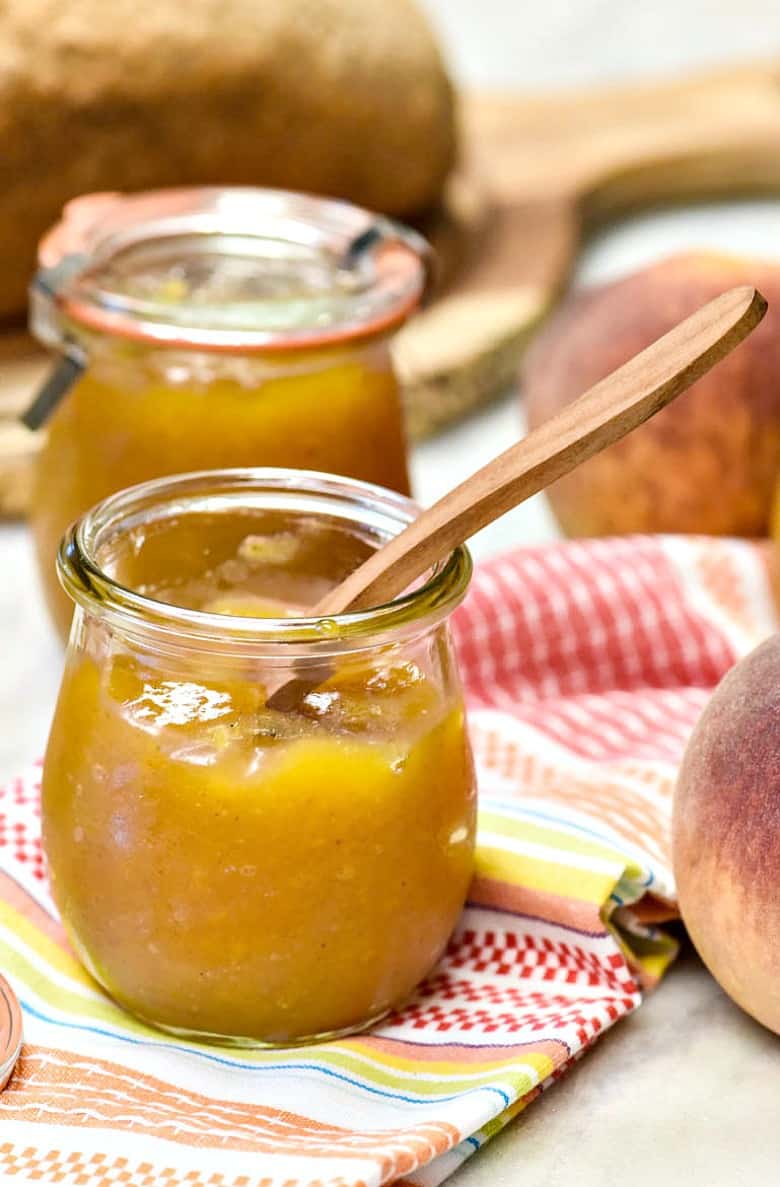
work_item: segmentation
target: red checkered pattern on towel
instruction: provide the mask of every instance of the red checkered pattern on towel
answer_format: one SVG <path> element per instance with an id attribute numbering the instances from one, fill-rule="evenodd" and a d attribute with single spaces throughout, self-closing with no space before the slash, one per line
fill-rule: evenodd
<path id="1" fill-rule="evenodd" d="M 375 1187 L 401 1179 L 411 1187 L 434 1187 L 565 1071 L 604 1030 L 637 1006 L 673 956 L 674 944 L 654 924 L 676 911 L 669 859 L 669 815 L 676 768 L 693 724 L 721 675 L 776 626 L 764 549 L 744 542 L 677 538 L 573 542 L 519 551 L 481 566 L 455 624 L 481 792 L 476 873 L 468 905 L 443 959 L 410 1001 L 368 1035 L 252 1062 L 226 1049 L 212 1062 L 175 1040 L 131 1026 L 122 1011 L 97 994 L 70 953 L 49 902 L 39 842 L 38 769 L 0 792 L 0 934 L 6 971 L 24 1003 L 28 1045 L 18 1071 L 0 1100 L 0 1181 L 72 1181 L 92 1187 L 120 1181 L 134 1187 L 152 1184 Z"/>

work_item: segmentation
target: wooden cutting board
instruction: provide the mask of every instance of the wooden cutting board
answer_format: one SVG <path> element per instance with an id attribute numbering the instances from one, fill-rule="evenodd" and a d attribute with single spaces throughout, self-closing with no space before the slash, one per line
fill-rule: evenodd
<path id="1" fill-rule="evenodd" d="M 681 81 L 544 95 L 468 95 L 462 103 L 463 156 L 441 208 L 422 226 L 440 251 L 444 283 L 437 299 L 398 336 L 397 355 L 413 437 L 422 437 L 492 398 L 513 380 L 527 337 L 562 292 L 584 237 L 592 226 L 642 206 L 720 196 L 780 192 L 780 64 L 770 62 L 714 71 Z M 0 511 L 22 514 L 28 497 L 31 462 L 37 443 L 34 436 L 12 422 L 45 371 L 46 362 L 22 332 L 11 330 L 0 336 Z"/>

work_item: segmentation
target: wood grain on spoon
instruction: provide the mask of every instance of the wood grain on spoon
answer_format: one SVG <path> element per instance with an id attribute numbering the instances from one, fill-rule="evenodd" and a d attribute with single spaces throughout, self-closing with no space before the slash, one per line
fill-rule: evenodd
<path id="1" fill-rule="evenodd" d="M 762 319 L 768 305 L 762 295 L 749 285 L 729 290 L 693 314 L 436 502 L 403 531 L 370 556 L 312 610 L 312 616 L 333 616 L 352 610 L 381 605 L 393 599 L 475 533 L 626 434 L 663 408 L 739 344 Z M 268 704 L 275 709 L 292 709 L 308 691 L 327 677 L 327 669 L 284 684 L 269 699 Z"/>

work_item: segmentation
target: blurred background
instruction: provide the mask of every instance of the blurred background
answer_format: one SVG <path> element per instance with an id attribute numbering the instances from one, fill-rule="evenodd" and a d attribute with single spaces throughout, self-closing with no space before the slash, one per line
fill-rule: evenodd
<path id="1" fill-rule="evenodd" d="M 757 63 L 776 64 L 776 91 L 780 97 L 780 7 L 768 0 L 657 0 L 653 4 L 621 3 L 611 0 L 549 0 L 545 3 L 505 0 L 420 0 L 440 36 L 457 82 L 467 92 L 496 90 L 549 95 L 561 90 L 572 93 L 685 80 L 698 74 Z M 780 184 L 777 196 L 746 193 L 733 200 L 716 195 L 688 202 L 652 203 L 594 226 L 582 244 L 571 281 L 573 289 L 612 281 L 675 253 L 714 250 L 770 260 L 780 259 Z M 534 543 L 558 534 L 559 528 L 542 495 L 485 531 L 476 542 L 476 553 L 496 551 L 519 539 Z M 463 425 L 447 431 L 446 456 L 460 459 L 464 467 L 476 447 L 480 462 L 491 456 L 490 442 L 511 433 L 518 407 L 510 398 L 482 414 L 491 422 L 482 436 Z M 437 462 L 445 443 L 422 443 L 413 461 L 419 496 L 426 502 L 446 489 L 446 477 Z M 711 122 L 715 127 L 731 101 L 725 94 L 711 106 Z"/>
<path id="2" fill-rule="evenodd" d="M 59 675 L 60 649 L 44 609 L 26 525 L 31 441 L 15 423 L 44 366 L 22 331 L 25 292 L 39 235 L 58 218 L 64 200 L 84 191 L 204 182 L 269 184 L 337 194 L 416 223 L 441 248 L 450 284 L 430 311 L 401 334 L 396 355 L 413 440 L 408 458 L 414 494 L 427 505 L 552 412 L 709 297 L 736 283 L 754 282 L 780 301 L 780 7 L 772 0 L 658 0 L 651 5 L 603 0 L 417 0 L 433 31 L 406 4 L 340 0 L 291 6 L 229 0 L 244 25 L 214 19 L 218 7 L 204 2 L 130 21 L 117 41 L 114 22 L 97 21 L 95 0 L 16 0 L 0 13 L 0 97 L 6 121 L 0 129 L 0 314 L 0 419 L 14 422 L 0 444 L 0 497 L 10 514 L 0 526 L 0 605 L 10 677 L 0 689 L 0 777 L 10 774 L 42 747 Z M 475 556 L 570 535 L 641 531 L 697 531 L 750 536 L 769 534 L 780 451 L 780 324 L 770 316 L 739 357 L 722 365 L 711 385 L 679 407 L 675 452 L 648 432 L 633 435 L 611 471 L 585 468 L 569 486 L 526 503 L 474 539 Z M 693 253 L 696 259 L 657 268 L 667 256 Z M 455 90 L 451 95 L 436 47 L 437 39 Z"/>

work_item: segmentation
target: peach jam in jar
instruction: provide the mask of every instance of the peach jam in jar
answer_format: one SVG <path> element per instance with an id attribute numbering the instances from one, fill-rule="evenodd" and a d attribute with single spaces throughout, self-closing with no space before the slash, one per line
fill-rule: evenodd
<path id="1" fill-rule="evenodd" d="M 439 959 L 463 905 L 472 871 L 475 819 L 474 776 L 448 619 L 466 591 L 471 567 L 466 549 L 459 548 L 415 589 L 385 605 L 328 619 L 307 616 L 307 609 L 415 515 L 409 499 L 369 485 L 310 472 L 248 470 L 204 473 L 151 482 L 112 497 L 82 518 L 66 537 L 59 555 L 60 577 L 76 608 L 62 685 L 46 754 L 43 785 L 43 836 L 55 900 L 75 950 L 98 982 L 125 1008 L 163 1029 L 235 1043 L 289 1044 L 361 1029 L 403 1001 Z M 307 677 L 315 682 L 297 706 L 281 712 L 268 703 L 275 688 Z"/>
<path id="2" fill-rule="evenodd" d="M 27 417 L 33 427 L 47 420 L 47 437 L 38 457 L 31 521 L 48 605 L 64 634 L 72 611 L 56 584 L 54 561 L 59 539 L 72 521 L 109 493 L 152 478 L 199 469 L 257 465 L 316 469 L 358 478 L 409 493 L 401 401 L 389 349 L 393 333 L 418 305 L 426 285 L 427 244 L 415 233 L 346 203 L 273 190 L 196 188 L 131 195 L 92 194 L 73 201 L 40 245 L 40 270 L 31 289 L 32 331 L 60 355 L 56 370 Z"/>

